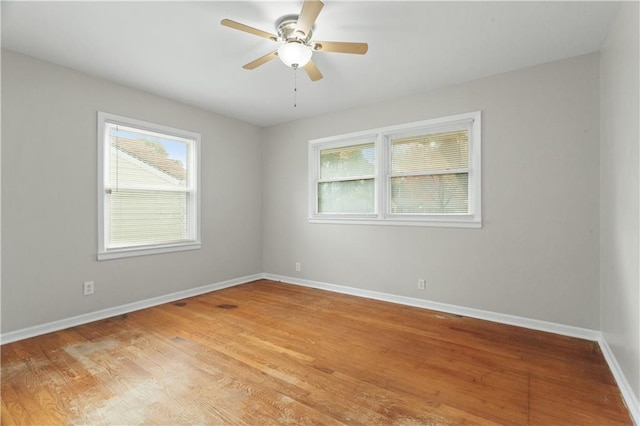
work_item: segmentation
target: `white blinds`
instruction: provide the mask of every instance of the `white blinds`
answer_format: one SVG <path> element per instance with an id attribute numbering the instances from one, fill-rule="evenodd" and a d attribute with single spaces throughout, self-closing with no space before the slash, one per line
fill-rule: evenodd
<path id="1" fill-rule="evenodd" d="M 189 240 L 189 229 L 188 216 L 189 194 L 184 192 L 154 191 L 117 190 L 110 194 L 111 213 L 109 241 L 111 247 L 123 247 L 164 244 Z"/>
<path id="2" fill-rule="evenodd" d="M 469 195 L 468 184 L 469 172 L 468 129 L 464 129 L 395 139 L 391 139 L 391 202 L 390 209 L 392 214 L 462 214 L 469 212 Z"/>
<path id="3" fill-rule="evenodd" d="M 443 171 L 468 167 L 468 130 L 461 130 L 449 132 L 430 134 L 392 140 L 392 173 L 403 173 L 422 172 Z"/>
<path id="4" fill-rule="evenodd" d="M 320 178 L 318 182 L 318 212 L 339 214 L 370 213 L 374 212 L 375 208 L 375 147 L 374 142 L 370 143 L 320 150 Z"/>
<path id="5" fill-rule="evenodd" d="M 116 125 L 106 124 L 109 150 L 109 159 L 106 166 L 105 191 L 107 212 L 106 235 L 106 242 L 109 249 L 177 243 L 194 240 L 193 212 L 195 208 L 192 150 L 194 142 L 148 131 L 138 132 L 128 127 L 124 130 Z"/>

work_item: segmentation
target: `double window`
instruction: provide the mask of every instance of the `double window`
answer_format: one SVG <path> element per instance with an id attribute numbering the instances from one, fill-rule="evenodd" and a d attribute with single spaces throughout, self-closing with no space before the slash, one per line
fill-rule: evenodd
<path id="1" fill-rule="evenodd" d="M 98 116 L 99 188 L 99 238 L 98 260 L 181 250 L 200 248 L 198 172 L 200 135 L 195 133 L 105 113 L 99 112 Z"/>
<path id="2" fill-rule="evenodd" d="M 481 227 L 481 113 L 475 112 L 460 115 L 320 139 L 310 141 L 309 150 L 310 189 L 309 218 L 311 222 L 416 225 L 437 226 Z"/>

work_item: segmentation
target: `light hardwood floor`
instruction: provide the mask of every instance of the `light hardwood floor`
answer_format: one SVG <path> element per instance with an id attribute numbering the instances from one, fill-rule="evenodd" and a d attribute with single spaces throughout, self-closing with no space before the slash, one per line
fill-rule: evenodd
<path id="1" fill-rule="evenodd" d="M 597 343 L 447 314 L 263 280 L 2 346 L 1 424 L 299 424 L 401 425 L 464 424 L 566 425 L 571 424 L 631 424 L 631 419 Z"/>

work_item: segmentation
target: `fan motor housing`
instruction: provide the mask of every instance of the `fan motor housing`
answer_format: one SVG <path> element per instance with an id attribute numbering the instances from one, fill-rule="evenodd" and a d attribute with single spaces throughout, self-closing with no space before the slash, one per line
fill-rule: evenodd
<path id="1" fill-rule="evenodd" d="M 279 19 L 276 24 L 276 30 L 278 35 L 281 40 L 286 42 L 297 41 L 307 45 L 312 37 L 314 27 L 311 28 L 307 34 L 296 30 L 299 15 L 286 15 Z"/>

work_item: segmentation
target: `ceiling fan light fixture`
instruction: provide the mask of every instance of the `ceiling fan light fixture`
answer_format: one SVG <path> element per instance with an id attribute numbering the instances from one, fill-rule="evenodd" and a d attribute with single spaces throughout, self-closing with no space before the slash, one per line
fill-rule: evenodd
<path id="1" fill-rule="evenodd" d="M 300 42 L 292 41 L 282 44 L 277 50 L 278 56 L 284 64 L 292 68 L 304 67 L 310 60 L 312 56 L 312 49 Z"/>

